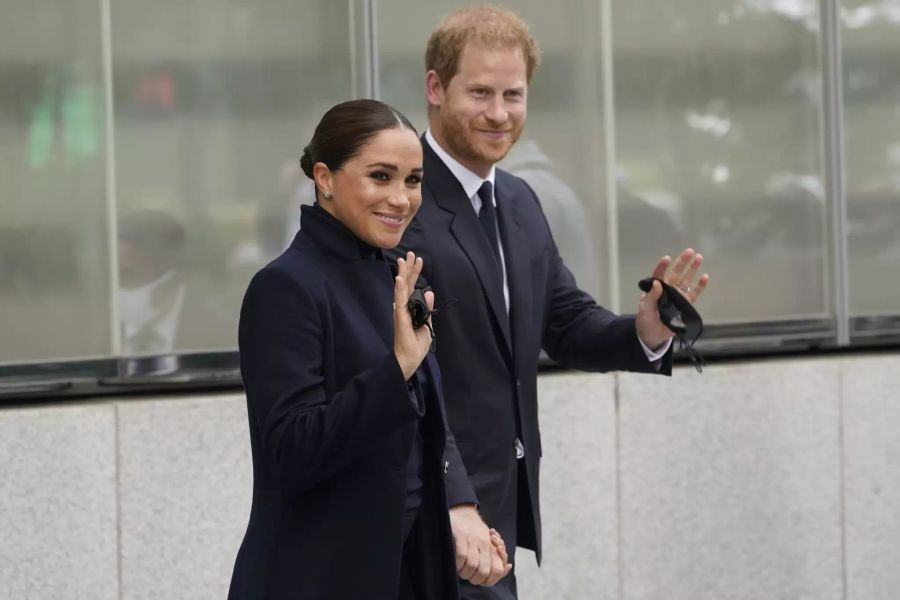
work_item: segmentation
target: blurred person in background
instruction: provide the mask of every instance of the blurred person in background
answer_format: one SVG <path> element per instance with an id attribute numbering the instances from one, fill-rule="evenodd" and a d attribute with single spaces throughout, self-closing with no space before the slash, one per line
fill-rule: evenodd
<path id="1" fill-rule="evenodd" d="M 598 275 L 597 253 L 590 227 L 591 222 L 583 203 L 572 188 L 554 172 L 553 163 L 535 139 L 519 139 L 499 166 L 510 173 L 524 180 L 540 200 L 542 210 L 552 231 L 558 234 L 556 238 L 559 253 L 570 270 L 578 276 L 580 288 L 591 291 L 600 290 Z"/>
<path id="2" fill-rule="evenodd" d="M 222 340 L 222 327 L 230 321 L 214 302 L 210 302 L 210 294 L 201 291 L 190 282 L 186 272 L 188 242 L 184 226 L 176 217 L 161 209 L 140 209 L 124 215 L 118 222 L 118 252 L 119 274 L 118 306 L 127 376 L 171 373 L 178 369 L 176 352 L 229 346 L 230 342 Z"/>
<path id="3" fill-rule="evenodd" d="M 185 230 L 176 218 L 164 211 L 144 209 L 126 215 L 118 222 L 119 292 L 119 311 L 123 332 L 123 345 L 125 353 L 131 355 L 169 353 L 174 347 L 185 296 L 185 284 L 181 275 L 186 243 Z"/>

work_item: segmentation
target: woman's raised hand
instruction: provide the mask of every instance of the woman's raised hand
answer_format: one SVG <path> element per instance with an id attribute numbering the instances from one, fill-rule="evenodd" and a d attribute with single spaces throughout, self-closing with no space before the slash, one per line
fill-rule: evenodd
<path id="1" fill-rule="evenodd" d="M 398 273 L 395 278 L 394 299 L 394 351 L 401 369 L 406 380 L 410 379 L 427 354 L 431 343 L 431 333 L 428 326 L 423 326 L 418 329 L 413 328 L 411 316 L 407 304 L 410 296 L 414 290 L 417 279 L 422 270 L 423 262 L 421 258 L 417 258 L 413 252 L 408 252 L 406 258 L 399 258 L 397 262 L 398 266 Z M 434 303 L 434 293 L 428 290 L 424 295 L 429 311 L 433 309 Z"/>

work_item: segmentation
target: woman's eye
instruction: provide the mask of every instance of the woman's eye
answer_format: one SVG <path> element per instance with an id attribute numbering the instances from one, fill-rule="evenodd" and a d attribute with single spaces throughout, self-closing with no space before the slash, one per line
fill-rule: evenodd
<path id="1" fill-rule="evenodd" d="M 408 177 L 407 176 L 406 183 L 409 185 L 418 185 L 421 183 L 422 179 L 423 178 L 419 175 L 412 175 Z"/>
<path id="2" fill-rule="evenodd" d="M 391 180 L 389 176 L 385 171 L 377 171 L 370 174 L 370 177 L 378 181 L 382 181 L 383 182 Z"/>

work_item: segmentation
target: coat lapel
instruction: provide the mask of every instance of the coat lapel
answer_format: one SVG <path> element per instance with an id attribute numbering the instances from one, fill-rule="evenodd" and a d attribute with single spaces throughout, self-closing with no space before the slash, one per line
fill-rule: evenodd
<path id="1" fill-rule="evenodd" d="M 352 280 L 360 283 L 350 291 L 356 296 L 360 307 L 366 307 L 367 314 L 379 316 L 371 320 L 371 324 L 387 348 L 393 348 L 393 306 L 394 270 L 390 264 L 384 260 L 381 252 L 358 239 L 347 227 L 319 206 L 302 205 L 301 210 L 301 228 L 292 243 L 292 247 L 299 247 L 303 238 L 307 238 L 353 273 Z"/>
<path id="2" fill-rule="evenodd" d="M 492 313 L 503 335 L 507 351 L 512 354 L 510 326 L 503 294 L 503 283 L 492 251 L 482 231 L 476 214 L 461 184 L 423 138 L 422 143 L 424 152 L 426 192 L 439 207 L 453 215 L 450 222 L 450 231 L 473 266 L 478 276 Z"/>
<path id="3" fill-rule="evenodd" d="M 511 331 L 518 332 L 530 331 L 534 326 L 526 322 L 532 313 L 532 300 L 529 258 L 530 254 L 527 240 L 519 224 L 514 198 L 499 171 L 495 183 L 495 196 L 497 204 L 498 219 L 504 251 L 504 259 L 506 264 L 507 280 L 510 297 L 510 318 L 514 324 Z M 527 340 L 518 339 L 514 334 L 512 340 L 517 373 L 520 369 L 520 362 L 527 354 Z"/>

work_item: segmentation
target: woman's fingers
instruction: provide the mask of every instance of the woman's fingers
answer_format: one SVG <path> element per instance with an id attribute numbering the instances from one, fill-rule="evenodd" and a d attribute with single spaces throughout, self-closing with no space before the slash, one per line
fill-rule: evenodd
<path id="1" fill-rule="evenodd" d="M 398 274 L 395 278 L 394 295 L 394 306 L 395 310 L 399 308 L 405 303 L 408 298 L 408 293 L 404 271 L 404 262 L 402 258 L 398 260 Z"/>
<path id="2" fill-rule="evenodd" d="M 411 252 L 408 254 L 412 255 L 411 261 L 412 267 L 411 272 L 409 280 L 414 288 L 417 282 L 422 270 L 423 266 L 423 261 L 421 257 L 417 257 Z"/>
<path id="3" fill-rule="evenodd" d="M 403 257 L 397 259 L 398 272 L 397 275 L 403 278 L 407 285 L 407 292 L 411 295 L 423 267 L 423 262 L 421 257 L 416 257 L 414 253 L 410 250 L 404 259 Z"/>
<path id="4" fill-rule="evenodd" d="M 405 271 L 404 276 L 407 281 L 413 286 L 416 281 L 410 277 L 415 267 L 416 258 L 414 253 L 410 251 L 406 255 L 404 261 Z"/>
<path id="5" fill-rule="evenodd" d="M 402 285 L 395 285 L 395 308 L 405 304 L 415 289 L 416 284 L 423 268 L 423 261 L 421 257 L 417 257 L 412 251 L 408 251 L 405 258 L 398 258 L 397 262 L 398 270 L 397 280 L 402 280 Z M 433 309 L 434 303 L 434 294 L 427 292 L 425 294 L 426 301 L 429 311 Z"/>

